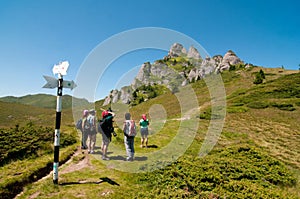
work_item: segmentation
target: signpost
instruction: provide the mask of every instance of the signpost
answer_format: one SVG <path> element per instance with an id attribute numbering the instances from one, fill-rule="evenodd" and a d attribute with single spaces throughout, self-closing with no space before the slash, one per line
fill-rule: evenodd
<path id="1" fill-rule="evenodd" d="M 76 87 L 76 85 L 74 81 L 63 81 L 63 75 L 64 75 L 68 74 L 66 72 L 69 66 L 69 62 L 67 61 L 63 61 L 65 62 L 61 62 L 57 65 L 54 65 L 53 70 L 54 75 L 58 73 L 58 79 L 52 77 L 46 76 L 44 76 L 47 82 L 43 87 L 44 88 L 48 88 L 52 89 L 57 87 L 57 95 L 56 116 L 55 128 L 54 139 L 54 153 L 53 174 L 53 182 L 54 184 L 58 184 L 58 172 L 59 160 L 60 132 L 61 116 L 62 104 L 61 99 L 62 101 L 62 95 L 63 87 L 66 88 L 70 88 L 71 90 Z"/>

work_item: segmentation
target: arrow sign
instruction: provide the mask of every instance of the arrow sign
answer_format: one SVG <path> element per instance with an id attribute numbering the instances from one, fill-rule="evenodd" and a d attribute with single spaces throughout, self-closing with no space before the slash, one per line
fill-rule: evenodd
<path id="1" fill-rule="evenodd" d="M 43 76 L 47 82 L 43 87 L 44 88 L 48 88 L 52 89 L 58 87 L 58 80 L 56 78 L 48 76 Z M 63 87 L 66 88 L 70 88 L 71 90 L 75 88 L 77 86 L 75 82 L 73 80 L 71 81 L 65 81 L 64 79 L 63 83 Z"/>
<path id="2" fill-rule="evenodd" d="M 63 81 L 63 87 L 66 88 L 70 88 L 71 90 L 77 86 L 75 82 L 73 80 L 71 81 Z"/>
<path id="3" fill-rule="evenodd" d="M 43 76 L 47 82 L 43 87 L 44 88 L 48 88 L 52 89 L 58 87 L 58 80 L 55 78 L 48 76 Z"/>
<path id="4" fill-rule="evenodd" d="M 54 65 L 52 70 L 54 74 L 59 74 L 63 75 L 63 76 L 67 74 L 66 72 L 69 66 L 69 62 L 67 61 L 63 61 L 56 65 Z"/>

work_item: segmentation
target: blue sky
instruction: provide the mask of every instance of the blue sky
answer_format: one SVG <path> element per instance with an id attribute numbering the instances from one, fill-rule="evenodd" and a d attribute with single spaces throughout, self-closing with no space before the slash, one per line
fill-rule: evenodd
<path id="1" fill-rule="evenodd" d="M 283 66 L 287 69 L 298 70 L 300 62 L 300 2 L 296 0 L 279 1 L 275 0 L 180 0 L 69 0 L 0 0 L 0 61 L 1 75 L 0 82 L 1 86 L 0 96 L 20 96 L 29 94 L 46 93 L 56 95 L 56 91 L 42 88 L 45 83 L 43 75 L 53 76 L 52 67 L 60 61 L 68 60 L 70 64 L 67 75 L 64 79 L 69 80 L 76 79 L 79 69 L 92 51 L 100 44 L 113 36 L 122 32 L 137 28 L 150 27 L 157 27 L 169 29 L 185 34 L 199 43 L 212 56 L 218 54 L 224 55 L 228 50 L 233 50 L 244 62 L 267 67 L 279 67 Z M 107 95 L 109 91 L 115 88 L 123 73 L 139 66 L 146 61 L 152 62 L 163 57 L 167 52 L 160 50 L 148 50 L 132 52 L 122 56 L 113 62 L 114 69 L 106 71 L 95 92 L 94 100 L 100 99 Z M 73 94 L 65 89 L 64 94 Z"/>

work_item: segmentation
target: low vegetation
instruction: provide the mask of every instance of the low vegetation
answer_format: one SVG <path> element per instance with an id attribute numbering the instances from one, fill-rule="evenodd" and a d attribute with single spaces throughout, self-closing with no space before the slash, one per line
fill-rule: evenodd
<path id="1" fill-rule="evenodd" d="M 180 159 L 171 165 L 156 172 L 139 175 L 136 181 L 144 190 L 134 194 L 136 198 L 295 198 L 297 197 L 281 187 L 292 187 L 296 185 L 296 178 L 281 162 L 263 153 L 257 148 L 245 145 L 242 145 L 215 150 L 207 156 L 203 158 L 187 156 Z"/>
<path id="2" fill-rule="evenodd" d="M 35 126 L 31 121 L 24 126 L 20 126 L 16 125 L 14 128 L 4 129 L 0 129 L 0 168 L 1 172 L 0 188 L 0 198 L 11 198 L 20 192 L 23 186 L 44 176 L 46 173 L 51 171 L 52 162 L 49 158 L 53 153 L 53 137 L 54 129 L 47 127 Z M 77 136 L 73 133 L 61 133 L 60 140 L 60 148 L 66 152 L 62 154 L 61 163 L 66 161 L 73 152 L 75 148 L 67 148 L 77 143 Z"/>
<path id="3" fill-rule="evenodd" d="M 111 163 L 123 160 L 110 160 L 107 165 L 99 159 L 101 153 L 99 147 L 94 155 L 80 153 L 69 163 L 59 168 L 61 172 L 58 185 L 54 185 L 49 177 L 32 185 L 31 182 L 40 177 L 37 172 L 46 167 L 51 170 L 52 159 L 51 154 L 52 145 L 50 136 L 44 134 L 43 138 L 51 142 L 42 140 L 36 151 L 32 153 L 27 153 L 33 149 L 26 148 L 24 153 L 20 153 L 19 159 L 12 162 L 7 161 L 1 168 L 1 189 L 3 198 L 9 198 L 13 186 L 18 187 L 19 193 L 24 187 L 24 193 L 17 198 L 98 198 L 102 197 L 113 198 L 257 198 L 300 198 L 300 151 L 299 147 L 300 79 L 300 73 L 254 67 L 246 70 L 243 66 L 237 66 L 230 71 L 225 71 L 222 76 L 227 95 L 227 112 L 223 131 L 212 151 L 204 157 L 199 157 L 199 151 L 206 137 L 210 122 L 221 119 L 216 115 L 212 115 L 210 97 L 205 81 L 201 80 L 192 84 L 199 104 L 200 110 L 197 119 L 199 126 L 193 143 L 181 157 L 167 166 L 153 172 L 133 174 L 114 170 Z M 144 86 L 136 91 L 137 98 L 142 96 L 145 100 L 139 102 L 130 108 L 133 119 L 138 121 L 142 113 L 151 114 L 149 144 L 156 147 L 146 149 L 139 147 L 139 136 L 135 142 L 136 152 L 140 153 L 147 157 L 147 153 L 154 152 L 164 148 L 176 134 L 175 130 L 180 126 L 180 122 L 187 118 L 182 117 L 180 104 L 175 94 L 171 92 L 157 93 L 163 91 L 163 87 Z M 69 145 L 62 150 L 62 161 L 68 159 L 67 156 L 74 152 L 74 141 L 79 147 L 78 137 L 74 130 L 71 119 L 65 116 L 63 128 L 70 133 L 60 142 Z M 38 128 L 30 125 L 21 127 L 12 127 L 6 135 L 20 138 L 24 129 L 31 128 L 38 133 L 42 134 L 48 127 Z M 119 148 L 124 148 L 122 133 L 117 127 L 118 136 L 111 141 Z M 189 66 L 176 65 L 182 61 L 178 58 L 167 61 L 177 70 L 185 70 Z M 266 76 L 262 84 L 253 84 L 256 74 L 260 73 L 261 68 Z M 164 122 L 160 121 L 160 127 L 157 123 L 161 106 L 165 114 Z M 34 140 L 25 133 L 24 144 L 18 144 L 24 146 Z M 77 168 L 66 173 L 66 168 L 73 166 Z M 101 139 L 98 133 L 97 146 L 101 146 Z M 47 111 L 46 118 L 53 118 L 52 113 Z M 99 110 L 101 103 L 97 101 L 95 109 Z M 0 157 L 9 157 L 3 151 Z M 63 113 L 71 115 L 71 110 L 67 110 Z M 116 155 L 109 148 L 110 156 Z M 17 129 L 20 134 L 13 132 Z M 20 168 L 16 173 L 15 168 Z"/>

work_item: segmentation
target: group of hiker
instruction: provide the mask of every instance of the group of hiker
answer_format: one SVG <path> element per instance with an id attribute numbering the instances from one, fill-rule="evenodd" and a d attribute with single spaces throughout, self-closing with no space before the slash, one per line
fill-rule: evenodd
<path id="1" fill-rule="evenodd" d="M 102 136 L 102 143 L 101 147 L 103 160 L 109 160 L 107 153 L 108 147 L 112 139 L 112 135 L 117 136 L 114 130 L 113 119 L 115 117 L 115 113 L 109 108 L 108 110 L 102 110 L 102 119 L 97 121 L 96 112 L 94 109 L 88 110 L 83 110 L 82 118 L 79 119 L 75 127 L 82 132 L 81 149 L 87 149 L 90 154 L 95 153 L 96 137 L 97 133 L 100 133 Z M 136 126 L 135 122 L 131 118 L 131 114 L 126 112 L 122 130 L 124 134 L 124 142 L 127 155 L 126 161 L 133 161 L 135 152 L 134 147 L 134 141 L 136 134 Z M 149 130 L 148 132 L 149 121 L 146 116 L 146 114 L 143 114 L 139 122 L 141 137 L 141 147 L 148 147 L 148 138 Z"/>

